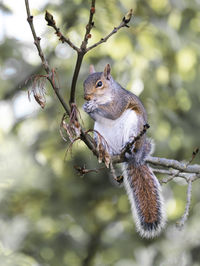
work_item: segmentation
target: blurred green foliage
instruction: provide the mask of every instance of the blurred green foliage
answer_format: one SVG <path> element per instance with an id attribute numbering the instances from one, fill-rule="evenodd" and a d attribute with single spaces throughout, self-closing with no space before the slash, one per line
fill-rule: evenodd
<path id="1" fill-rule="evenodd" d="M 74 144 L 72 154 L 65 155 L 69 143 L 64 142 L 59 133 L 59 125 L 64 111 L 47 83 L 46 89 L 47 93 L 47 102 L 45 110 L 41 110 L 34 101 L 28 102 L 27 93 L 28 87 L 24 81 L 33 74 L 44 73 L 34 45 L 5 34 L 0 39 L 0 80 L 1 84 L 0 97 L 0 265 L 24 266 L 29 265 L 76 265 L 110 265 L 119 266 L 142 265 L 148 266 L 165 265 L 200 265 L 200 209 L 199 181 L 193 183 L 192 205 L 188 222 L 181 233 L 175 227 L 176 222 L 182 215 L 186 200 L 186 183 L 182 180 L 178 179 L 162 187 L 168 216 L 168 223 L 165 232 L 156 239 L 147 241 L 140 238 L 135 231 L 128 200 L 124 190 L 113 183 L 107 170 L 97 173 L 90 173 L 82 179 L 74 169 L 75 165 L 91 169 L 100 167 L 90 151 L 80 142 Z M 191 0 L 141 0 L 113 0 L 111 1 L 96 1 L 95 27 L 92 32 L 91 44 L 98 40 L 117 26 L 128 9 L 133 8 L 134 16 L 129 29 L 125 28 L 121 30 L 108 41 L 86 55 L 79 77 L 77 89 L 77 100 L 85 128 L 92 128 L 92 120 L 80 109 L 84 101 L 82 84 L 88 73 L 89 64 L 93 63 L 97 71 L 101 71 L 106 63 L 111 63 L 113 77 L 123 86 L 140 96 L 147 110 L 150 124 L 149 136 L 155 140 L 156 146 L 155 155 L 182 160 L 190 159 L 193 149 L 199 145 L 200 118 L 199 113 L 200 89 L 200 62 L 200 16 L 199 1 Z M 46 8 L 51 12 L 63 31 L 79 46 L 88 18 L 90 1 L 78 0 L 60 0 L 58 4 L 51 0 L 41 9 L 33 9 L 37 32 L 42 25 L 46 29 L 42 34 L 42 44 L 51 66 L 57 69 L 62 93 L 67 100 L 75 61 L 75 52 L 65 45 L 60 43 L 50 28 L 45 27 L 44 14 Z M 1 16 L 12 15 L 13 7 L 5 4 L 0 4 Z M 28 27 L 24 8 L 24 27 Z M 198 155 L 194 162 L 199 163 Z"/>

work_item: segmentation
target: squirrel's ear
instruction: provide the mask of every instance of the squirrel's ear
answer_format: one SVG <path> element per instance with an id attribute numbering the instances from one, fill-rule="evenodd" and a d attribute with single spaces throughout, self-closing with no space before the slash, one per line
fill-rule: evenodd
<path id="1" fill-rule="evenodd" d="M 108 64 L 105 66 L 104 73 L 104 77 L 109 80 L 110 80 L 111 76 L 110 71 L 111 73 L 111 69 L 110 64 Z"/>
<path id="2" fill-rule="evenodd" d="M 94 66 L 95 65 L 90 65 L 89 69 L 89 73 L 92 74 L 96 72 Z"/>

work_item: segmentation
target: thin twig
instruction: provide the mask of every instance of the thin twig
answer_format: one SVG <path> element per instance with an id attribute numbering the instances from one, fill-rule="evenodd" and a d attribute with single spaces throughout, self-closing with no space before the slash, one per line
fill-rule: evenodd
<path id="1" fill-rule="evenodd" d="M 101 40 L 96 43 L 92 45 L 86 49 L 87 51 L 87 52 L 92 49 L 105 42 L 114 34 L 117 33 L 120 29 L 124 27 L 128 27 L 127 25 L 129 22 L 131 18 L 132 14 L 132 9 L 129 11 L 130 15 L 130 19 L 127 19 L 127 20 L 123 18 L 122 22 L 118 25 L 120 26 L 114 27 L 114 28 L 106 37 L 99 39 Z"/>
<path id="2" fill-rule="evenodd" d="M 41 48 L 40 42 L 41 38 L 39 37 L 37 37 L 35 29 L 33 23 L 33 17 L 30 12 L 29 1 L 27 0 L 25 0 L 26 9 L 27 13 L 27 20 L 30 26 L 32 34 L 34 39 L 34 43 L 36 46 L 44 68 L 48 75 L 51 72 L 47 61 L 45 57 Z"/>
<path id="3" fill-rule="evenodd" d="M 169 176 L 161 181 L 161 183 L 165 183 L 165 184 L 174 179 L 175 177 L 180 176 L 181 172 L 181 170 L 177 170 L 172 176 Z M 199 151 L 199 149 L 197 148 L 193 151 L 191 159 L 185 164 L 185 168 L 187 168 L 192 162 L 198 153 Z M 191 177 L 190 178 L 191 180 Z"/>
<path id="4" fill-rule="evenodd" d="M 200 176 L 200 175 L 195 174 L 191 173 L 180 172 L 179 170 L 171 169 L 164 169 L 152 168 L 151 166 L 152 171 L 158 173 L 168 175 L 168 177 L 167 178 L 163 178 L 160 182 L 165 184 L 167 183 L 176 177 L 180 177 L 185 179 L 186 181 L 191 180 L 193 183 L 194 179 L 195 178 L 199 178 Z"/>
<path id="5" fill-rule="evenodd" d="M 94 25 L 93 18 L 95 11 L 95 0 L 92 0 L 91 3 L 90 14 L 88 24 L 86 26 L 86 30 L 83 41 L 82 42 L 81 47 L 80 47 L 83 52 L 86 52 L 87 42 L 88 44 L 88 39 L 91 38 L 90 32 Z"/>
<path id="6" fill-rule="evenodd" d="M 157 157 L 153 157 L 151 156 L 146 159 L 146 162 L 156 166 L 162 166 L 167 168 L 171 168 L 179 170 L 182 172 L 193 173 L 200 174 L 200 165 L 196 164 L 192 165 L 188 165 L 185 168 L 186 164 L 185 162 L 181 162 L 177 160 L 164 158 Z"/>
<path id="7" fill-rule="evenodd" d="M 77 171 L 82 177 L 87 174 L 92 172 L 97 173 L 102 170 L 107 168 L 104 166 L 99 168 L 91 169 L 87 169 L 84 164 L 84 166 L 83 166 L 82 167 L 80 166 L 74 166 L 75 170 L 77 170 Z"/>
<path id="8" fill-rule="evenodd" d="M 192 186 L 192 182 L 190 179 L 188 182 L 187 194 L 187 198 L 185 210 L 183 215 L 179 222 L 177 222 L 177 227 L 180 229 L 182 229 L 184 225 L 187 220 L 189 213 L 190 206 L 191 204 L 191 200 Z"/>

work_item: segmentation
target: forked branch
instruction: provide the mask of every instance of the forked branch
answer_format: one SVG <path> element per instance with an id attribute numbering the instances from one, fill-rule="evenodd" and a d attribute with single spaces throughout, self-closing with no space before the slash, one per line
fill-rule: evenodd
<path id="1" fill-rule="evenodd" d="M 55 71 L 51 70 L 51 69 L 46 59 L 40 44 L 40 37 L 37 37 L 33 22 L 33 17 L 31 14 L 29 4 L 29 0 L 25 0 L 26 9 L 28 18 L 27 19 L 29 23 L 32 33 L 34 40 L 36 46 L 44 68 L 47 74 L 47 78 L 49 81 L 52 87 L 63 107 L 66 113 L 70 116 L 71 112 L 73 112 L 73 108 L 75 108 L 75 98 L 76 86 L 79 73 L 82 63 L 83 58 L 86 53 L 93 48 L 97 46 L 97 45 L 87 50 L 87 46 L 88 40 L 92 36 L 90 34 L 91 30 L 94 25 L 93 18 L 95 11 L 95 0 L 92 0 L 91 3 L 89 19 L 88 23 L 86 26 L 86 31 L 82 42 L 80 48 L 79 48 L 68 38 L 63 35 L 60 30 L 57 26 L 52 14 L 47 11 L 45 17 L 45 18 L 48 23 L 48 25 L 54 28 L 58 37 L 59 37 L 62 42 L 65 42 L 73 48 L 77 53 L 77 58 L 72 80 L 70 92 L 70 98 L 69 102 L 71 109 L 71 111 L 66 102 L 59 92 L 59 89 L 54 81 L 54 75 Z M 93 153 L 97 158 L 99 155 L 94 144 L 93 140 L 89 134 L 85 133 L 84 129 L 80 126 L 81 127 L 80 134 L 81 139 Z M 117 28 L 126 27 L 131 18 L 132 14 L 132 10 L 130 10 L 122 20 L 121 26 Z M 106 40 L 113 35 L 112 31 L 110 35 L 105 37 Z"/>
<path id="2" fill-rule="evenodd" d="M 49 26 L 53 27 L 57 36 L 61 42 L 66 43 L 77 52 L 77 57 L 76 64 L 74 69 L 70 91 L 69 106 L 60 93 L 60 89 L 55 80 L 55 70 L 50 68 L 50 66 L 44 54 L 40 44 L 40 37 L 37 36 L 33 22 L 33 17 L 31 14 L 29 4 L 29 0 L 25 0 L 25 4 L 27 13 L 27 20 L 30 26 L 36 48 L 41 59 L 43 67 L 46 73 L 45 77 L 50 83 L 54 91 L 68 116 L 72 118 L 71 114 L 76 114 L 74 108 L 77 108 L 75 102 L 76 86 L 79 74 L 83 59 L 86 53 L 105 42 L 122 28 L 125 27 L 129 27 L 128 24 L 132 16 L 132 9 L 124 16 L 120 24 L 116 27 L 107 35 L 99 40 L 99 41 L 88 47 L 88 41 L 91 37 L 90 33 L 94 25 L 93 19 L 95 11 L 95 0 L 91 0 L 91 4 L 89 18 L 84 37 L 80 47 L 77 47 L 69 38 L 64 36 L 64 35 L 56 25 L 56 23 L 52 15 L 47 10 L 45 18 Z M 200 165 L 191 165 L 192 160 L 186 163 L 175 160 L 156 157 L 148 157 L 145 161 L 152 166 L 153 171 L 160 173 L 166 174 L 169 176 L 161 182 L 166 183 L 172 180 L 176 177 L 183 177 L 188 183 L 187 202 L 184 214 L 180 222 L 181 227 L 185 222 L 189 212 L 189 208 L 191 201 L 191 194 L 192 182 L 200 178 Z M 92 137 L 80 125 L 80 134 L 77 138 L 82 140 L 98 159 L 100 155 Z M 135 140 L 125 147 L 120 155 L 112 157 L 111 164 L 120 163 L 126 161 L 125 153 L 128 152 L 134 143 Z M 80 173 L 97 172 L 97 170 L 89 170 L 84 167 L 79 169 Z M 73 115 L 73 120 L 78 124 L 78 117 Z M 141 136 L 146 133 L 147 125 L 146 126 L 141 134 Z M 197 155 L 193 153 L 194 156 Z"/>

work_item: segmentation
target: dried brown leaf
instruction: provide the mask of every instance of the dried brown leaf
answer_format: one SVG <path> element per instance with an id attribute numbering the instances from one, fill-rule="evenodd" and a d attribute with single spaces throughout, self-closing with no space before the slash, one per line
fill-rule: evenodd
<path id="1" fill-rule="evenodd" d="M 31 83 L 31 89 L 28 90 L 28 96 L 29 102 L 31 99 L 31 94 L 33 94 L 33 96 L 37 103 L 43 108 L 45 107 L 46 103 L 45 90 L 45 86 L 47 79 L 47 75 L 35 75 L 26 80 L 26 84 L 29 80 Z"/>
<path id="2" fill-rule="evenodd" d="M 106 149 L 104 151 L 104 161 L 107 168 L 109 168 L 110 163 L 111 161 L 111 157 L 109 153 L 108 153 Z"/>
<path id="3" fill-rule="evenodd" d="M 45 99 L 42 95 L 36 94 L 34 92 L 34 97 L 38 104 L 43 108 L 44 108 L 46 104 L 46 100 Z"/>

